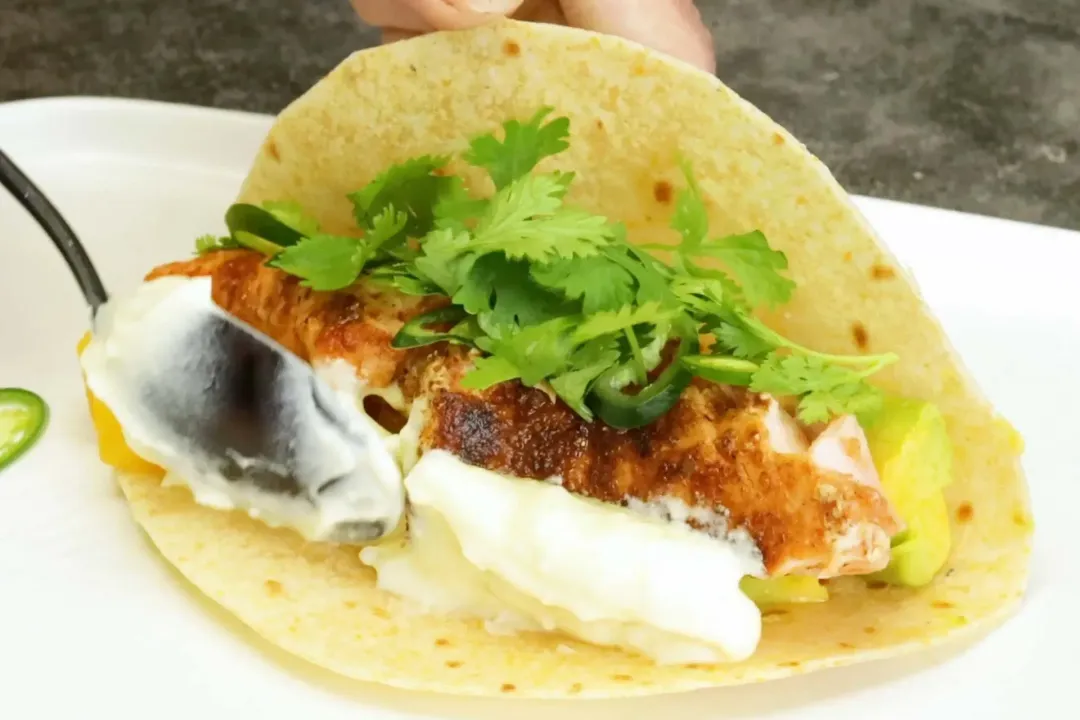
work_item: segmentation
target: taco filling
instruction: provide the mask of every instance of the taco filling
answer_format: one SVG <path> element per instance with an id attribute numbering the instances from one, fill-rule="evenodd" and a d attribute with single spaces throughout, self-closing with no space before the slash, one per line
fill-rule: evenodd
<path id="1" fill-rule="evenodd" d="M 758 310 L 781 310 L 797 289 L 786 273 L 788 261 L 758 230 L 716 238 L 710 233 L 706 199 L 687 161 L 670 220 L 670 243 L 633 244 L 626 226 L 568 203 L 575 173 L 540 169 L 570 144 L 569 120 L 545 109 L 473 139 L 460 158 L 424 156 L 388 168 L 350 196 L 359 228 L 354 235 L 329 234 L 289 198 L 230 208 L 228 236 L 199 238 L 196 257 L 155 268 L 132 296 L 119 302 L 81 356 L 105 458 L 118 469 L 167 473 L 167 482 L 189 486 L 197 502 L 221 510 L 238 508 L 265 523 L 293 528 L 310 540 L 342 540 L 325 532 L 336 507 L 352 502 L 391 503 L 401 482 L 409 505 L 402 526 L 356 553 L 378 573 L 378 586 L 407 600 L 414 611 L 482 620 L 490 633 L 554 632 L 639 653 L 663 664 L 743 661 L 753 654 L 761 636 L 761 606 L 828 600 L 824 581 L 841 576 L 873 576 L 874 581 L 920 586 L 945 564 L 950 541 L 941 490 L 949 481 L 950 446 L 940 415 L 931 403 L 887 397 L 867 380 L 898 359 L 893 355 L 832 355 L 798 345 L 757 319 Z M 130 397 L 118 359 L 141 353 L 139 340 L 178 322 L 179 295 L 205 299 L 291 350 L 369 419 L 371 475 L 379 493 L 339 487 L 312 496 L 196 476 L 170 458 L 124 409 Z"/>

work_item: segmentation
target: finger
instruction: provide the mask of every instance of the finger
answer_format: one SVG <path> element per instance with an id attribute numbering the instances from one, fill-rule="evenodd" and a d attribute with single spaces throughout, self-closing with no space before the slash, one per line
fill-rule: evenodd
<path id="1" fill-rule="evenodd" d="M 381 34 L 381 42 L 383 45 L 399 41 L 413 38 L 423 34 L 422 32 L 392 28 L 384 28 Z"/>
<path id="2" fill-rule="evenodd" d="M 429 32 L 435 30 L 452 30 L 472 27 L 511 13 L 518 8 L 523 0 L 351 0 L 353 7 L 364 22 L 371 26 L 415 33 Z"/>
<path id="3" fill-rule="evenodd" d="M 525 0 L 513 15 L 514 19 L 523 21 L 552 24 L 566 25 L 567 21 L 558 0 Z"/>
<path id="4" fill-rule="evenodd" d="M 692 0 L 560 0 L 568 24 L 598 32 L 620 36 L 681 59 L 710 72 L 715 72 L 715 52 L 711 35 Z"/>

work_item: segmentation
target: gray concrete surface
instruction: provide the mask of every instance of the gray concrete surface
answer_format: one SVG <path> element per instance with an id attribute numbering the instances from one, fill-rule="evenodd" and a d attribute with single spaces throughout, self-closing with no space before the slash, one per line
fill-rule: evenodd
<path id="1" fill-rule="evenodd" d="M 853 192 L 1080 229 L 1080 0 L 699 0 L 716 37 L 720 77 L 807 143 Z M 0 0 L 0 100 L 52 95 L 85 94 L 138 97 L 268 112 L 281 108 L 349 52 L 375 42 L 375 35 L 357 23 L 346 0 Z"/>

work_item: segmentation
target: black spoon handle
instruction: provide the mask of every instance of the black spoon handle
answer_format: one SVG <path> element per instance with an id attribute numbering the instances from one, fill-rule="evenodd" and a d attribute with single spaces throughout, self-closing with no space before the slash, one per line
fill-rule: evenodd
<path id="1" fill-rule="evenodd" d="M 100 277 L 89 256 L 74 232 L 58 211 L 40 190 L 14 163 L 4 152 L 0 149 L 0 182 L 33 217 L 50 238 L 68 265 L 93 313 L 108 301 L 108 296 Z"/>

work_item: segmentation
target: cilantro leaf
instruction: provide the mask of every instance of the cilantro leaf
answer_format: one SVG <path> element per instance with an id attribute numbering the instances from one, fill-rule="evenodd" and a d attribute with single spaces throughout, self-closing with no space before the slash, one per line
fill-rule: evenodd
<path id="1" fill-rule="evenodd" d="M 434 174 L 448 163 L 449 157 L 429 155 L 411 159 L 388 168 L 361 190 L 348 195 L 354 206 L 354 214 L 360 227 L 370 227 L 376 217 L 391 205 L 406 214 L 407 220 L 402 232 L 409 237 L 421 237 L 434 227 L 434 208 L 439 197 L 446 193 L 452 192 L 453 178 Z"/>
<path id="2" fill-rule="evenodd" d="M 571 359 L 571 365 L 574 369 L 565 372 L 550 379 L 550 384 L 560 398 L 584 419 L 591 421 L 593 412 L 588 408 L 585 398 L 592 383 L 602 374 L 620 361 L 620 353 L 615 343 L 610 339 L 593 340 L 575 351 Z"/>
<path id="3" fill-rule="evenodd" d="M 427 278 L 442 289 L 448 295 L 452 296 L 460 289 L 464 274 L 459 267 L 459 258 L 466 250 L 470 241 L 470 236 L 467 230 L 456 230 L 452 228 L 442 228 L 429 233 L 421 243 L 421 254 L 414 261 L 415 267 Z"/>
<path id="4" fill-rule="evenodd" d="M 700 277 L 684 274 L 676 274 L 670 281 L 671 290 L 677 299 L 690 310 L 692 314 L 703 319 L 727 311 L 725 301 L 729 294 L 729 285 L 718 278 Z"/>
<path id="5" fill-rule="evenodd" d="M 605 335 L 621 333 L 638 325 L 646 324 L 655 326 L 668 323 L 676 313 L 673 309 L 663 307 L 658 303 L 653 302 L 640 306 L 625 306 L 617 311 L 597 313 L 587 318 L 576 327 L 573 336 L 575 342 L 581 344 Z"/>
<path id="6" fill-rule="evenodd" d="M 722 261 L 738 279 L 749 303 L 753 306 L 766 305 L 775 306 L 788 302 L 796 284 L 778 272 L 788 268 L 786 256 L 781 252 L 771 249 L 764 235 L 757 230 L 749 233 L 704 241 L 694 252 L 698 255 L 705 255 Z"/>
<path id="7" fill-rule="evenodd" d="M 608 259 L 617 264 L 633 276 L 637 284 L 637 304 L 656 302 L 668 306 L 678 303 L 670 288 L 668 274 L 670 270 L 644 250 L 629 245 L 625 239 L 625 227 L 621 225 L 614 225 L 616 243 L 604 249 L 604 254 Z"/>
<path id="8" fill-rule="evenodd" d="M 516 181 L 496 194 L 479 220 L 469 242 L 460 250 L 481 253 L 502 251 L 509 257 L 541 262 L 570 257 L 596 254 L 599 247 L 609 244 L 614 233 L 606 218 L 580 210 L 561 207 L 568 180 L 566 174 L 528 175 Z"/>
<path id="9" fill-rule="evenodd" d="M 741 324 L 734 324 L 730 322 L 722 322 L 713 329 L 718 345 L 729 352 L 737 358 L 753 360 L 759 360 L 775 349 L 775 345 Z"/>
<path id="10" fill-rule="evenodd" d="M 558 315 L 572 311 L 561 297 L 537 284 L 530 276 L 528 263 L 508 259 L 501 254 L 493 253 L 481 257 L 471 266 L 460 288 L 453 296 L 453 301 L 463 306 L 471 315 L 487 314 L 486 323 L 504 326 L 525 326 L 538 324 Z"/>
<path id="11" fill-rule="evenodd" d="M 384 284 L 396 289 L 404 294 L 418 296 L 442 294 L 441 289 L 426 279 L 414 268 L 403 262 L 397 262 L 372 269 L 368 275 L 372 281 Z"/>
<path id="12" fill-rule="evenodd" d="M 779 272 L 788 268 L 786 256 L 770 247 L 764 235 L 758 231 L 708 240 L 708 214 L 701 191 L 694 177 L 689 163 L 683 160 L 681 167 L 688 186 L 680 191 L 670 226 L 682 236 L 682 242 L 675 250 L 677 267 L 688 275 L 714 280 L 724 286 L 724 303 L 742 304 L 742 297 L 752 306 L 766 305 L 775 306 L 788 302 L 795 284 Z M 701 257 L 710 257 L 722 261 L 741 283 L 741 287 L 724 273 L 695 265 L 692 260 Z"/>
<path id="13" fill-rule="evenodd" d="M 519 369 L 522 382 L 528 386 L 534 386 L 546 378 L 561 374 L 570 369 L 570 357 L 575 345 L 569 334 L 574 325 L 574 318 L 564 316 L 508 333 L 497 339 L 490 337 L 478 340 L 477 345 L 486 352 L 501 357 Z"/>
<path id="14" fill-rule="evenodd" d="M 438 198 L 433 208 L 434 226 L 439 229 L 447 228 L 459 231 L 469 230 L 471 222 L 484 212 L 489 202 L 487 199 L 473 198 L 468 192 L 462 179 L 455 176 L 450 178 L 448 184 Z"/>
<path id="15" fill-rule="evenodd" d="M 388 205 L 372 219 L 371 224 L 364 236 L 364 241 L 373 255 L 385 246 L 400 237 L 399 233 L 404 229 L 408 221 L 407 215 L 403 212 L 396 211 L 393 205 Z"/>
<path id="16" fill-rule="evenodd" d="M 474 138 L 463 158 L 470 164 L 487 170 L 498 191 L 531 172 L 542 159 L 560 153 L 569 147 L 569 118 L 560 117 L 544 124 L 544 120 L 554 108 L 544 107 L 523 124 L 517 120 L 511 120 L 503 124 L 504 138 L 501 143 L 490 133 Z"/>
<path id="17" fill-rule="evenodd" d="M 202 255 L 219 250 L 234 249 L 241 247 L 232 236 L 215 236 L 208 233 L 197 238 L 195 245 L 197 254 Z"/>
<path id="18" fill-rule="evenodd" d="M 269 264 L 293 275 L 304 279 L 303 285 L 319 291 L 330 291 L 343 289 L 353 284 L 372 254 L 370 248 L 362 239 L 341 236 L 320 234 L 303 240 L 293 246 L 285 248 L 272 259 Z"/>
<path id="19" fill-rule="evenodd" d="M 687 187 L 680 191 L 676 201 L 676 206 L 670 222 L 670 227 L 678 232 L 682 237 L 682 244 L 680 248 L 683 252 L 693 252 L 705 241 L 708 231 L 709 224 L 707 211 L 698 185 L 693 175 L 689 162 L 683 161 L 680 166 L 687 181 Z"/>
<path id="20" fill-rule="evenodd" d="M 307 215 L 303 208 L 298 203 L 290 201 L 264 201 L 260 206 L 272 215 L 277 220 L 303 235 L 308 237 L 318 234 L 320 230 L 320 225 L 315 219 Z"/>
<path id="21" fill-rule="evenodd" d="M 461 379 L 460 384 L 464 389 L 483 390 L 500 383 L 520 378 L 520 373 L 515 365 L 504 357 L 496 355 L 477 358 L 472 369 Z"/>
<path id="22" fill-rule="evenodd" d="M 755 392 L 762 392 L 780 396 L 786 395 L 799 397 L 798 416 L 801 421 L 808 424 L 827 421 L 832 415 L 861 414 L 874 411 L 880 405 L 882 396 L 880 391 L 865 381 L 865 373 L 830 364 L 822 358 L 794 354 L 788 355 L 771 353 L 752 376 L 750 389 Z"/>
<path id="23" fill-rule="evenodd" d="M 624 268 L 605 256 L 599 255 L 576 259 L 564 259 L 541 265 L 532 266 L 532 277 L 542 285 L 562 292 L 566 297 L 582 301 L 582 312 L 587 315 L 605 311 L 613 311 L 632 303 L 635 298 L 634 277 Z"/>

